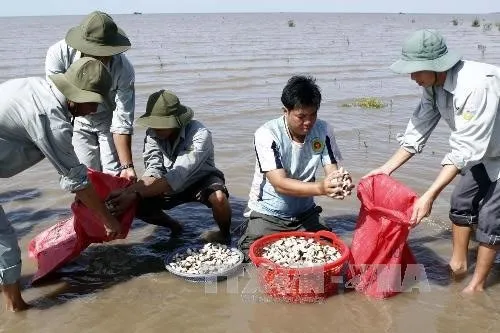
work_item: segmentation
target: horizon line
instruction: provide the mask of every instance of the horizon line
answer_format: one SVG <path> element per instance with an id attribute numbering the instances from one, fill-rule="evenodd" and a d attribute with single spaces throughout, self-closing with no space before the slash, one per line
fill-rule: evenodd
<path id="1" fill-rule="evenodd" d="M 386 12 L 382 11 L 378 12 L 367 12 L 345 11 L 333 12 L 327 11 L 323 12 L 313 11 L 271 11 L 267 12 L 253 11 L 243 11 L 239 12 L 235 11 L 203 12 L 144 12 L 136 11 L 125 13 L 122 12 L 118 13 L 107 12 L 108 14 L 113 15 L 171 15 L 190 14 L 194 15 L 205 14 L 387 14 L 410 15 L 487 15 L 500 14 L 500 12 L 490 12 L 472 13 L 458 12 L 454 13 L 436 12 Z M 6 15 L 0 14 L 0 18 L 7 17 L 13 18 L 30 17 L 44 17 L 67 16 L 83 16 L 89 13 L 84 13 L 80 14 L 76 13 L 74 14 L 37 14 L 15 15 Z"/>

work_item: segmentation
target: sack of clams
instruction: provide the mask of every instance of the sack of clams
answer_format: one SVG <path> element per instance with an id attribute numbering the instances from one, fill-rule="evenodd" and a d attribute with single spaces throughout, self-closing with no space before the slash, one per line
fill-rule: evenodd
<path id="1" fill-rule="evenodd" d="M 215 275 L 226 272 L 236 267 L 242 263 L 243 256 L 240 251 L 222 244 L 214 243 L 206 243 L 203 247 L 197 248 L 188 248 L 181 252 L 176 253 L 167 264 L 167 267 L 170 271 L 179 275 Z"/>

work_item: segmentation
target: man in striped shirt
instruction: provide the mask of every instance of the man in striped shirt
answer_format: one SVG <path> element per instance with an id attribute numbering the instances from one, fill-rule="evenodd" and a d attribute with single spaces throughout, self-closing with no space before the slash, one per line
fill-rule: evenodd
<path id="1" fill-rule="evenodd" d="M 283 115 L 266 123 L 255 132 L 254 140 L 256 156 L 255 171 L 249 197 L 245 232 L 239 241 L 239 246 L 246 255 L 252 242 L 265 235 L 281 231 L 316 231 L 329 229 L 319 222 L 320 207 L 315 204 L 314 197 L 324 195 L 339 199 L 343 199 L 342 182 L 337 179 L 340 175 L 336 164 L 341 160 L 341 155 L 336 143 L 332 127 L 326 122 L 316 118 L 321 102 L 321 93 L 313 78 L 302 76 L 293 76 L 282 91 Z M 327 176 L 322 181 L 316 181 L 316 172 L 321 165 Z"/>

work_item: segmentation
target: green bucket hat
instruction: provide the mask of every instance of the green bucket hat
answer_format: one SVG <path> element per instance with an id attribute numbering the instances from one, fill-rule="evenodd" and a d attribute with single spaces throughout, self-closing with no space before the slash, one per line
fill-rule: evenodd
<path id="1" fill-rule="evenodd" d="M 66 35 L 65 39 L 68 45 L 77 50 L 87 55 L 96 56 L 110 56 L 124 52 L 132 47 L 130 41 L 124 32 L 119 28 L 108 14 L 98 11 L 94 11 L 87 16 L 79 25 L 70 29 Z"/>
<path id="2" fill-rule="evenodd" d="M 49 76 L 57 88 L 67 99 L 76 103 L 111 103 L 108 97 L 110 89 L 112 85 L 112 78 L 106 66 L 100 61 L 90 57 L 83 57 L 74 62 L 65 73 L 54 74 Z"/>
<path id="3" fill-rule="evenodd" d="M 461 55 L 448 50 L 444 39 L 436 30 L 428 29 L 418 30 L 406 39 L 403 45 L 401 59 L 393 63 L 389 68 L 395 72 L 408 74 L 422 71 L 445 72 L 461 60 Z"/>
<path id="4" fill-rule="evenodd" d="M 146 113 L 136 120 L 137 125 L 158 129 L 166 129 L 181 128 L 188 124 L 192 119 L 194 114 L 192 109 L 181 104 L 177 96 L 171 92 L 163 90 L 154 93 L 149 96 L 146 108 Z"/>

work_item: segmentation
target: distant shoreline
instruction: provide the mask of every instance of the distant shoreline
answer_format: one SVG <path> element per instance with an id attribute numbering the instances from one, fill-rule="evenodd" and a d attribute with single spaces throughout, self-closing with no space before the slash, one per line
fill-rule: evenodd
<path id="1" fill-rule="evenodd" d="M 112 15 L 183 15 L 239 15 L 243 14 L 250 15 L 266 14 L 289 15 L 312 14 L 352 14 L 375 15 L 473 15 L 477 16 L 484 15 L 499 15 L 500 12 L 480 13 L 420 13 L 398 12 L 206 12 L 198 13 L 194 12 L 168 13 L 154 13 L 142 12 L 136 11 L 138 12 L 124 13 L 108 13 Z M 43 15 L 0 15 L 0 18 L 31 17 L 46 17 L 69 16 L 84 16 L 88 13 L 84 13 L 80 14 L 65 14 Z"/>

